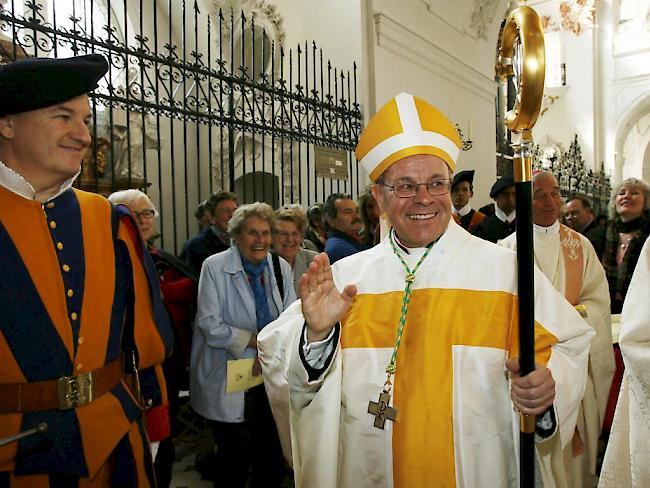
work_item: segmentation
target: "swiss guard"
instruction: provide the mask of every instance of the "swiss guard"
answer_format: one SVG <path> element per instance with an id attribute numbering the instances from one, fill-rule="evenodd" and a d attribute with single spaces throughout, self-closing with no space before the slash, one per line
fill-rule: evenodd
<path id="1" fill-rule="evenodd" d="M 72 188 L 83 158 L 92 141 L 88 126 L 92 119 L 88 96 L 108 70 L 107 60 L 96 54 L 63 59 L 33 58 L 0 66 L 0 298 L 0 487 L 149 487 L 155 484 L 143 413 L 145 405 L 153 412 L 164 412 L 167 395 L 160 365 L 171 349 L 172 333 L 161 301 L 158 280 L 133 218 L 127 208 L 114 207 L 102 196 Z"/>

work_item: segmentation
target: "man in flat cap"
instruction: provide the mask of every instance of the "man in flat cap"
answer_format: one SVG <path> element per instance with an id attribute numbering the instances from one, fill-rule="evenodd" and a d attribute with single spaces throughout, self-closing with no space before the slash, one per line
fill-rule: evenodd
<path id="1" fill-rule="evenodd" d="M 443 114 L 418 97 L 403 93 L 391 100 L 373 117 L 359 139 L 355 155 L 375 183 L 371 192 L 394 228 L 375 248 L 345 258 L 330 267 L 326 254 L 317 256 L 299 282 L 302 297 L 257 336 L 266 385 L 277 419 L 289 419 L 297 486 L 342 487 L 381 486 L 518 486 L 517 411 L 540 416 L 539 437 L 561 436 L 565 446 L 571 439 L 586 374 L 589 343 L 593 332 L 539 272 L 535 276 L 535 291 L 537 370 L 522 378 L 518 375 L 516 254 L 469 235 L 451 219 L 450 181 L 461 146 L 455 128 Z"/>
<path id="2" fill-rule="evenodd" d="M 486 216 L 482 212 L 474 210 L 471 206 L 470 200 L 473 196 L 473 181 L 475 170 L 461 171 L 455 174 L 452 181 L 450 193 L 453 206 L 453 214 L 454 220 L 458 223 L 466 230 L 471 232 L 474 227 L 484 220 Z"/>
<path id="3" fill-rule="evenodd" d="M 490 197 L 495 200 L 495 214 L 487 217 L 473 229 L 472 233 L 476 236 L 494 243 L 512 234 L 516 229 L 515 189 L 513 177 L 509 176 L 505 176 L 498 179 L 493 185 L 490 192 Z"/>
<path id="4" fill-rule="evenodd" d="M 0 270 L 0 358 L 0 439 L 47 424 L 47 432 L 34 434 L 0 447 L 0 487 L 149 487 L 154 485 L 149 447 L 142 416 L 142 402 L 155 406 L 165 402 L 165 388 L 160 365 L 171 346 L 171 332 L 161 301 L 155 270 L 137 229 L 137 224 L 126 207 L 114 207 L 103 197 L 71 188 L 83 156 L 91 142 L 88 126 L 91 118 L 88 95 L 108 69 L 107 61 L 99 54 L 63 59 L 35 58 L 0 66 Z M 141 392 L 132 374 L 139 368 Z"/>

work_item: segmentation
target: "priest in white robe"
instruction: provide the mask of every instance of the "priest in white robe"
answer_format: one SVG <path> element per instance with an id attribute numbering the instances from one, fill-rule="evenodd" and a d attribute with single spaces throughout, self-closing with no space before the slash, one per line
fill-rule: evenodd
<path id="1" fill-rule="evenodd" d="M 580 310 L 585 320 L 594 330 L 596 334 L 591 344 L 587 382 L 572 442 L 564 450 L 564 465 L 568 486 L 593 488 L 596 483 L 596 467 L 598 444 L 611 384 L 615 369 L 615 364 L 612 346 L 610 304 L 608 285 L 604 270 L 593 247 L 587 238 L 559 222 L 562 205 L 562 199 L 558 183 L 554 175 L 546 170 L 533 175 L 533 221 L 534 257 L 536 265 L 567 300 Z M 516 236 L 512 235 L 498 243 L 516 251 Z M 553 486 L 548 481 L 545 486 Z"/>
<path id="2" fill-rule="evenodd" d="M 625 366 L 625 370 L 608 444 L 600 477 L 599 488 L 617 488 L 621 487 L 642 488 L 650 486 L 650 303 L 648 291 L 650 287 L 650 239 L 645 242 L 626 295 L 622 311 L 619 343 Z"/>
<path id="3" fill-rule="evenodd" d="M 355 155 L 374 182 L 372 193 L 394 228 L 378 246 L 341 260 L 331 267 L 325 254 L 317 255 L 300 282 L 302 298 L 258 335 L 258 345 L 266 387 L 280 429 L 290 441 L 297 487 L 440 487 L 518 486 L 518 412 L 538 416 L 537 431 L 542 444 L 559 436 L 566 446 L 571 440 L 585 384 L 589 345 L 593 331 L 539 272 L 535 274 L 536 371 L 519 378 L 517 312 L 516 256 L 513 252 L 472 236 L 451 220 L 450 181 L 459 153 L 460 142 L 455 128 L 443 114 L 419 98 L 400 93 L 375 115 L 360 137 Z"/>

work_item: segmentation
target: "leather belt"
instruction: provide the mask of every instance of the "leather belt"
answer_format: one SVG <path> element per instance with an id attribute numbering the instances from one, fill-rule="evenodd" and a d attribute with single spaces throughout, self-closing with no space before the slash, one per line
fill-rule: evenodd
<path id="1" fill-rule="evenodd" d="M 15 384 L 0 384 L 0 414 L 15 413 L 59 409 L 72 409 L 90 403 L 95 399 L 103 395 L 119 384 L 124 376 L 122 357 L 118 357 L 109 364 L 95 370 L 75 375 L 52 380 Z"/>

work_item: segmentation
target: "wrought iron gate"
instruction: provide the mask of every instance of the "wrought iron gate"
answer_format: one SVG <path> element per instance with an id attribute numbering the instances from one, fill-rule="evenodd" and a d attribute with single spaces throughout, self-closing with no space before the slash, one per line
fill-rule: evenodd
<path id="1" fill-rule="evenodd" d="M 331 192 L 340 191 L 357 195 L 364 182 L 352 153 L 360 131 L 361 115 L 357 98 L 357 66 L 347 71 L 333 67 L 313 41 L 288 50 L 283 47 L 284 32 L 273 7 L 260 0 L 250 13 L 217 10 L 212 16 L 201 12 L 196 1 L 174 0 L 24 0 L 0 0 L 0 55 L 4 62 L 27 56 L 64 57 L 75 54 L 100 53 L 109 60 L 110 70 L 91 98 L 93 109 L 93 148 L 85 158 L 79 184 L 86 189 L 106 194 L 122 188 L 140 188 L 148 193 L 161 212 L 159 245 L 175 253 L 196 229 L 193 216 L 196 206 L 212 192 L 224 189 L 236 192 L 242 202 L 261 200 L 276 206 L 287 203 L 309 204 L 324 200 Z M 168 15 L 161 15 L 165 2 Z"/>

